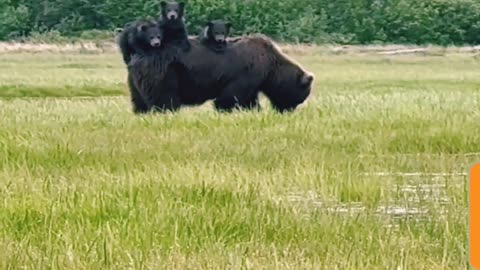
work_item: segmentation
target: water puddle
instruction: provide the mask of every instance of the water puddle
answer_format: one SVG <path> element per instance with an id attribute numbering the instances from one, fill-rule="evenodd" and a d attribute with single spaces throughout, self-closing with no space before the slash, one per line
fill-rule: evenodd
<path id="1" fill-rule="evenodd" d="M 382 172 L 368 175 L 380 177 L 400 176 L 408 178 L 405 184 L 395 184 L 391 186 L 392 199 L 373 209 L 373 213 L 381 217 L 390 217 L 394 219 L 400 219 L 413 218 L 417 220 L 428 220 L 432 210 L 436 214 L 446 214 L 446 206 L 451 202 L 447 194 L 447 187 L 453 185 L 463 185 L 465 181 L 455 181 L 465 179 L 466 173 L 394 173 Z M 338 214 L 353 215 L 362 213 L 367 211 L 367 207 L 361 202 L 351 202 L 345 203 L 323 200 L 321 196 L 312 191 L 300 193 L 291 193 L 280 199 L 289 203 L 294 204 L 312 209 L 316 209 Z M 372 211 L 371 207 L 368 211 Z"/>

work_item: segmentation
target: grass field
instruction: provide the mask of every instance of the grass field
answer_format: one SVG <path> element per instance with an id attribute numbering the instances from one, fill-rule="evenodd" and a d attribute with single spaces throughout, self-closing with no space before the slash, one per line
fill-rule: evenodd
<path id="1" fill-rule="evenodd" d="M 276 115 L 264 101 L 263 112 L 236 112 L 232 114 L 217 114 L 209 104 L 196 108 L 187 108 L 176 114 L 136 116 L 131 113 L 125 82 L 126 73 L 119 54 L 0 53 L 0 268 L 5 269 L 358 269 L 468 269 L 468 170 L 480 157 L 480 62 L 474 54 L 458 54 L 410 56 L 382 56 L 371 54 L 316 54 L 312 52 L 291 55 L 316 75 L 314 93 L 304 106 L 292 114 Z"/>

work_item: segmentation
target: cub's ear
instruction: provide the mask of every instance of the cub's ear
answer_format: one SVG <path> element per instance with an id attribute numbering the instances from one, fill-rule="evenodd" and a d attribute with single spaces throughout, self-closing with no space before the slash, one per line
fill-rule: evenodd
<path id="1" fill-rule="evenodd" d="M 211 28 L 215 25 L 214 24 L 212 21 L 208 21 L 205 25 L 206 27 Z"/>
<path id="2" fill-rule="evenodd" d="M 138 24 L 137 30 L 140 32 L 146 32 L 148 27 L 148 25 L 144 23 L 143 23 L 139 25 Z"/>
<path id="3" fill-rule="evenodd" d="M 167 6 L 167 2 L 165 1 L 161 1 L 160 3 L 160 7 L 163 9 Z"/>
<path id="4" fill-rule="evenodd" d="M 186 4 L 184 3 L 186 2 L 179 2 L 179 6 L 181 10 L 183 10 Z"/>
<path id="5" fill-rule="evenodd" d="M 232 27 L 232 23 L 228 22 L 227 21 L 225 25 L 227 29 L 230 29 Z"/>

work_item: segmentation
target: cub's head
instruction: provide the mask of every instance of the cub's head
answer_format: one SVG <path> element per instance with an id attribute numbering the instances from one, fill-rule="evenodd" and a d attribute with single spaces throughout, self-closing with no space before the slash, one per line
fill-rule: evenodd
<path id="1" fill-rule="evenodd" d="M 166 21 L 171 20 L 181 20 L 183 19 L 185 4 L 184 2 L 174 2 L 176 1 L 170 2 L 163 1 L 160 3 L 162 19 Z"/>
<path id="2" fill-rule="evenodd" d="M 226 41 L 229 35 L 232 24 L 230 22 L 226 22 L 221 20 L 212 20 L 214 21 L 209 21 L 206 25 L 204 32 L 204 38 L 214 41 L 218 43 L 226 43 Z"/>
<path id="3" fill-rule="evenodd" d="M 155 23 L 151 22 L 141 22 L 136 26 L 137 28 L 137 38 L 142 40 L 141 41 L 145 44 L 149 44 L 150 47 L 156 48 L 160 47 L 162 43 L 163 33 L 159 25 Z"/>

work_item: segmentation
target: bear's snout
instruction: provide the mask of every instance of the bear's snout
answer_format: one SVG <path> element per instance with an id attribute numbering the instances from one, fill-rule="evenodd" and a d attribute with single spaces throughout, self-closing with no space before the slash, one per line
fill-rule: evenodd
<path id="1" fill-rule="evenodd" d="M 223 35 L 215 35 L 215 41 L 220 43 L 225 41 L 225 36 Z"/>
<path id="2" fill-rule="evenodd" d="M 172 11 L 170 11 L 169 13 L 168 11 L 167 17 L 168 19 L 173 20 L 177 19 L 178 15 L 176 12 Z"/>
<path id="3" fill-rule="evenodd" d="M 160 39 L 156 38 L 157 39 L 153 39 L 151 42 L 151 46 L 154 47 L 159 47 L 161 46 L 161 42 Z"/>

